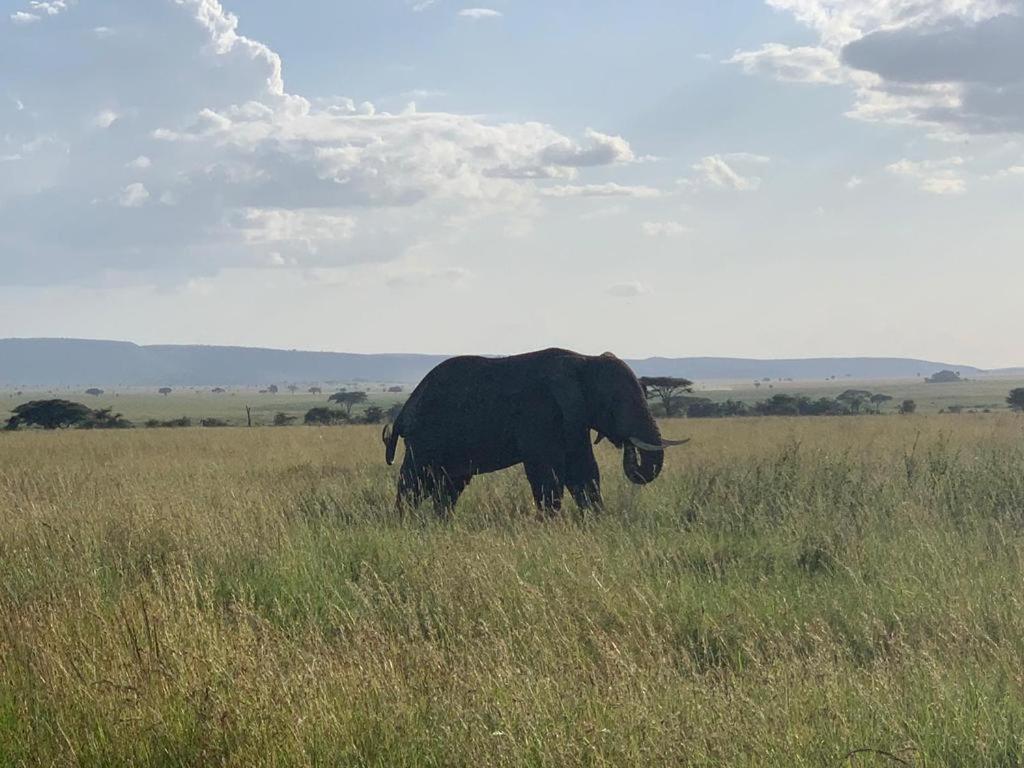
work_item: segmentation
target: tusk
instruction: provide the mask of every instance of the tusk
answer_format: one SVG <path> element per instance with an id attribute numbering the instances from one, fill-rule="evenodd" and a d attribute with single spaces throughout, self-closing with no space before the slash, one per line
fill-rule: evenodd
<path id="1" fill-rule="evenodd" d="M 605 437 L 602 433 L 598 432 L 597 435 L 596 439 L 594 441 L 594 445 L 597 445 L 605 439 Z"/>
<path id="2" fill-rule="evenodd" d="M 690 438 L 679 440 L 662 440 L 662 445 L 666 447 L 671 447 L 683 445 L 688 443 L 692 440 Z"/>
<path id="3" fill-rule="evenodd" d="M 645 442 L 636 438 L 630 437 L 629 442 L 636 447 L 648 451 L 662 451 L 666 448 L 685 444 L 691 441 L 690 439 L 680 440 L 663 440 L 661 445 L 657 445 Z"/>

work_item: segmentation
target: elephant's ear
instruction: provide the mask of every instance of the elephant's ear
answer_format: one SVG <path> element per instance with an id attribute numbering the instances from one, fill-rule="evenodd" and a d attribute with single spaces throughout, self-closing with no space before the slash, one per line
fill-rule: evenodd
<path id="1" fill-rule="evenodd" d="M 578 370 L 566 370 L 548 380 L 549 390 L 561 414 L 564 430 L 567 436 L 578 434 L 579 430 L 588 428 L 587 405 L 582 380 Z"/>

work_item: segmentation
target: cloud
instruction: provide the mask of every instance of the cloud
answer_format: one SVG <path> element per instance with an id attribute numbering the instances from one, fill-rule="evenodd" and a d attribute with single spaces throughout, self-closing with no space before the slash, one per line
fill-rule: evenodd
<path id="1" fill-rule="evenodd" d="M 108 128 L 119 119 L 119 115 L 112 110 L 106 109 L 108 110 L 103 110 L 96 114 L 92 121 L 94 126 L 102 128 Z"/>
<path id="2" fill-rule="evenodd" d="M 471 18 L 476 20 L 501 17 L 503 14 L 497 10 L 486 8 L 467 8 L 458 11 L 457 15 L 461 17 Z"/>
<path id="3" fill-rule="evenodd" d="M 616 197 L 653 198 L 660 196 L 659 190 L 645 186 L 626 186 L 615 183 L 606 183 L 604 184 L 576 185 L 564 185 L 545 188 L 540 191 L 541 196 L 557 198 L 586 197 L 597 197 L 601 198 Z"/>
<path id="4" fill-rule="evenodd" d="M 102 5 L 80 3 L 71 14 L 59 3 L 30 5 L 42 19 L 31 36 L 13 25 L 0 25 L 0 64 L 9 61 L 7 90 L 30 100 L 29 109 L 4 115 L 0 156 L 18 156 L 19 172 L 0 175 L 0 282 L 19 284 L 55 280 L 89 283 L 111 276 L 148 281 L 179 280 L 237 267 L 267 267 L 275 253 L 308 269 L 397 260 L 416 244 L 444 241 L 487 217 L 533 216 L 529 201 L 537 198 L 533 179 L 573 179 L 591 168 L 637 162 L 626 139 L 590 130 L 576 140 L 540 122 L 495 121 L 469 115 L 409 110 L 393 115 L 351 98 L 313 99 L 287 91 L 281 57 L 267 46 L 238 32 L 238 19 L 214 0 L 110 0 Z M 116 46 L 92 32 L 112 19 L 132 36 Z M 39 38 L 51 30 L 61 45 L 61 78 L 53 77 L 49 49 Z M 37 268 L 41 257 L 55 266 L 44 274 Z"/>
<path id="5" fill-rule="evenodd" d="M 776 43 L 769 43 L 754 51 L 738 51 L 723 63 L 738 65 L 748 74 L 765 75 L 781 81 L 820 84 L 839 84 L 847 79 L 839 57 L 833 52 L 825 48 L 817 47 L 791 47 Z"/>
<path id="6" fill-rule="evenodd" d="M 611 297 L 629 299 L 653 293 L 650 287 L 645 284 L 638 281 L 631 281 L 613 285 L 608 288 L 606 292 Z"/>
<path id="7" fill-rule="evenodd" d="M 677 222 L 669 221 L 665 222 L 643 222 L 641 225 L 642 232 L 649 237 L 678 237 L 686 234 L 690 231 L 688 227 Z"/>
<path id="8" fill-rule="evenodd" d="M 727 61 L 748 72 L 790 81 L 851 85 L 857 101 L 847 115 L 861 120 L 927 126 L 934 137 L 1024 132 L 1024 0 L 766 0 L 769 6 L 788 12 L 818 35 L 818 45 L 794 48 L 771 42 L 754 51 L 740 51 Z"/>
<path id="9" fill-rule="evenodd" d="M 999 171 L 995 174 L 996 178 L 1024 177 L 1024 165 L 1016 165 Z"/>
<path id="10" fill-rule="evenodd" d="M 562 140 L 547 147 L 541 154 L 542 163 L 546 165 L 570 167 L 585 167 L 630 162 L 636 159 L 631 147 L 622 137 L 603 134 L 592 129 L 587 129 L 585 135 L 589 141 L 589 145 L 584 147 L 567 139 Z"/>
<path id="11" fill-rule="evenodd" d="M 755 176 L 744 176 L 739 173 L 720 155 L 706 156 L 692 168 L 698 172 L 700 180 L 707 186 L 724 189 L 730 189 L 738 191 L 755 191 L 761 186 L 761 179 Z"/>
<path id="12" fill-rule="evenodd" d="M 22 11 L 18 11 L 10 15 L 10 18 L 13 23 L 17 25 L 28 25 L 40 21 L 41 17 L 35 14 Z"/>
<path id="13" fill-rule="evenodd" d="M 891 174 L 916 181 L 919 190 L 938 195 L 952 195 L 961 194 L 966 191 L 966 184 L 960 170 L 964 163 L 963 158 L 955 156 L 941 160 L 911 161 L 907 159 L 902 159 L 887 166 L 886 170 Z"/>
<path id="14" fill-rule="evenodd" d="M 145 186 L 141 183 L 136 182 L 126 186 L 122 192 L 119 199 L 119 203 L 122 207 L 131 208 L 136 208 L 145 204 L 149 199 L 150 195 Z"/>
<path id="15" fill-rule="evenodd" d="M 440 283 L 455 285 L 463 283 L 471 277 L 471 273 L 466 269 L 459 267 L 449 267 L 441 269 L 429 269 L 415 268 L 393 269 L 385 281 L 386 285 L 393 288 L 399 288 L 425 285 L 431 283 Z"/>
<path id="16" fill-rule="evenodd" d="M 862 185 L 864 181 L 861 177 L 854 175 L 849 178 L 845 185 L 847 189 L 852 190 L 856 189 Z"/>

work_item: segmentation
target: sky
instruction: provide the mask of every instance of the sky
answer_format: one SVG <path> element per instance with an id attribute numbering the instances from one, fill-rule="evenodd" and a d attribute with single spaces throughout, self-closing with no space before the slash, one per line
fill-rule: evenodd
<path id="1" fill-rule="evenodd" d="M 0 0 L 0 337 L 54 336 L 365 352 L 511 353 L 552 346 L 632 357 L 705 355 L 754 357 L 905 356 L 989 367 L 1024 365 L 1018 330 L 1024 313 L 1024 0 L 303 0 Z"/>

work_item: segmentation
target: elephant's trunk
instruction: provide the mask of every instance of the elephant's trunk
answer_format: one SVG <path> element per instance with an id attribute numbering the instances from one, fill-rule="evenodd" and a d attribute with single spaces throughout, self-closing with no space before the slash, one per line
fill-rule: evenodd
<path id="1" fill-rule="evenodd" d="M 623 449 L 623 468 L 626 476 L 633 484 L 644 485 L 651 482 L 658 477 L 662 468 L 664 459 L 664 451 L 648 451 L 640 450 L 627 443 Z"/>
<path id="2" fill-rule="evenodd" d="M 630 435 L 623 447 L 623 469 L 626 476 L 633 484 L 644 485 L 653 481 L 659 476 L 664 462 L 664 450 L 649 450 L 637 448 L 630 439 L 652 446 L 663 445 L 660 432 L 653 418 L 648 417 L 641 434 Z"/>

